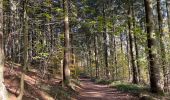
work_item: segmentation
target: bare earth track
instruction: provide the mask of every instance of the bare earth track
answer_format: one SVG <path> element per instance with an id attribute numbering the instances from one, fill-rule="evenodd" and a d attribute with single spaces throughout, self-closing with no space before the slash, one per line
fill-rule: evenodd
<path id="1" fill-rule="evenodd" d="M 94 83 L 89 80 L 91 79 L 81 79 L 80 82 L 81 80 L 81 84 L 82 88 L 80 89 L 79 90 L 79 97 L 78 95 L 77 100 L 138 100 L 140 99 L 136 97 L 131 94 L 122 92 L 114 88 L 111 88 L 107 85 L 102 85 L 94 84 Z"/>

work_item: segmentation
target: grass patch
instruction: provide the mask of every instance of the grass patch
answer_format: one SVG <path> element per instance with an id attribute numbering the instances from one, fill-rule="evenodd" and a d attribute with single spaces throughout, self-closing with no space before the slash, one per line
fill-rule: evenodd
<path id="1" fill-rule="evenodd" d="M 166 100 L 170 100 L 169 97 L 170 99 L 170 96 L 167 95 L 165 96 L 160 95 L 151 93 L 149 90 L 149 87 L 141 85 L 140 85 L 129 83 L 118 81 L 114 81 L 116 82 L 112 82 L 110 85 L 110 87 L 116 88 L 121 91 L 124 92 L 131 93 L 140 98 L 140 100 Z"/>
<path id="2" fill-rule="evenodd" d="M 97 84 L 107 85 L 111 83 L 113 81 L 109 80 L 101 79 L 96 79 L 95 82 Z"/>
<path id="3" fill-rule="evenodd" d="M 135 84 L 125 83 L 118 81 L 114 82 L 113 82 L 109 85 L 112 87 L 116 88 L 121 91 L 125 92 L 136 93 L 140 93 L 146 91 L 148 91 L 148 88 L 145 87 L 140 85 Z"/>

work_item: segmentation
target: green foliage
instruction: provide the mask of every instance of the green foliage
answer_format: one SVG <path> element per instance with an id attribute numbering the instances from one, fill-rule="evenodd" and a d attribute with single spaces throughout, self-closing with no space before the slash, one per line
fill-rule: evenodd
<path id="1" fill-rule="evenodd" d="M 137 42 L 141 45 L 145 47 L 146 47 L 146 43 L 147 39 L 145 31 L 144 33 L 143 30 L 139 27 L 135 27 L 134 29 L 133 27 L 133 32 L 134 34 L 137 38 Z"/>
<path id="2" fill-rule="evenodd" d="M 78 79 L 79 76 L 82 72 L 82 68 L 80 66 L 72 65 L 73 66 L 69 66 L 73 68 L 70 68 L 71 74 L 71 75 L 74 79 Z"/>
<path id="3" fill-rule="evenodd" d="M 115 81 L 117 82 L 113 82 L 109 85 L 112 87 L 116 88 L 121 91 L 125 92 L 136 93 L 140 93 L 146 90 L 147 90 L 147 88 L 140 85 L 127 83 L 123 83 L 120 81 Z"/>
<path id="4" fill-rule="evenodd" d="M 32 58 L 35 60 L 37 60 L 43 58 L 47 58 L 49 55 L 49 53 L 45 53 L 41 52 L 42 53 L 38 53 L 38 55 Z"/>
<path id="5" fill-rule="evenodd" d="M 124 31 L 125 27 L 123 26 L 117 26 L 115 32 L 114 33 L 115 35 L 119 35 L 120 33 Z"/>
<path id="6" fill-rule="evenodd" d="M 47 92 L 52 95 L 55 99 L 56 100 L 71 100 L 71 97 L 76 94 L 76 92 L 69 88 L 64 88 L 61 86 L 53 86 L 55 87 L 51 87 L 49 92 L 48 90 Z"/>
<path id="7" fill-rule="evenodd" d="M 101 79 L 96 79 L 95 82 L 96 84 L 100 84 L 107 85 L 111 83 L 113 81 L 109 80 Z"/>
<path id="8" fill-rule="evenodd" d="M 58 7 L 56 7 L 52 9 L 54 10 L 58 13 L 64 12 L 63 11 L 63 9 Z"/>
<path id="9" fill-rule="evenodd" d="M 58 45 L 57 46 L 58 49 L 55 51 L 57 52 L 55 52 L 51 55 L 49 61 L 50 59 L 50 66 L 54 67 L 52 68 L 53 72 L 53 74 L 60 74 L 61 70 L 60 72 L 61 65 L 61 61 L 63 58 L 64 51 L 63 53 L 64 49 L 63 51 L 64 48 L 62 46 Z"/>
<path id="10" fill-rule="evenodd" d="M 52 18 L 51 14 L 45 13 L 41 14 L 49 20 Z"/>

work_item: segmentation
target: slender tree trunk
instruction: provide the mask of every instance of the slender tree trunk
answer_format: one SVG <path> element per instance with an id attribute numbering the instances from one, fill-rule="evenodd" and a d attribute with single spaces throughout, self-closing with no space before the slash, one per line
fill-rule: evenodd
<path id="1" fill-rule="evenodd" d="M 50 34 L 49 33 L 50 37 L 50 51 L 52 54 L 54 47 L 54 38 L 53 29 L 52 25 L 49 24 L 48 26 L 48 30 Z M 49 12 L 52 16 L 52 0 L 49 0 L 50 4 L 49 2 Z M 51 18 L 47 21 L 50 22 L 51 22 Z"/>
<path id="2" fill-rule="evenodd" d="M 167 75 L 166 60 L 165 45 L 164 46 L 163 39 L 164 34 L 163 31 L 163 19 L 161 13 L 161 0 L 157 0 L 157 7 L 158 17 L 159 31 L 160 44 L 160 48 L 161 52 L 160 50 L 161 56 L 161 63 L 163 70 L 164 84 L 164 88 L 166 91 L 168 87 L 167 80 Z"/>
<path id="3" fill-rule="evenodd" d="M 123 36 L 124 35 L 120 34 L 120 38 L 121 50 L 122 58 L 123 56 L 122 60 L 126 60 L 125 59 L 126 56 L 124 55 L 123 42 Z M 125 68 L 126 67 L 122 66 L 123 77 L 121 78 L 124 79 L 125 77 Z"/>
<path id="4" fill-rule="evenodd" d="M 99 70 L 98 66 L 99 68 L 98 61 L 98 49 L 97 38 L 98 40 L 97 35 L 94 36 L 94 40 L 95 52 L 95 58 L 96 70 L 96 78 L 98 78 L 99 74 L 98 68 Z"/>
<path id="5" fill-rule="evenodd" d="M 89 72 L 90 72 L 90 77 L 92 78 L 93 76 L 92 76 L 92 58 L 91 58 L 92 53 L 91 53 L 91 49 L 89 48 L 89 53 L 88 56 L 89 56 Z M 90 47 L 90 46 L 89 46 Z"/>
<path id="6" fill-rule="evenodd" d="M 139 61 L 139 55 L 137 42 L 137 38 L 138 37 L 134 36 L 135 47 L 136 55 L 136 63 L 138 75 L 139 83 L 141 80 L 141 73 Z"/>
<path id="7" fill-rule="evenodd" d="M 74 39 L 73 34 L 70 34 L 70 38 L 71 44 L 70 42 L 71 48 L 71 65 L 73 68 L 76 67 L 75 63 L 74 59 L 75 60 L 74 47 L 73 48 Z M 75 69 L 75 71 L 76 71 L 76 70 Z"/>
<path id="8" fill-rule="evenodd" d="M 170 2 L 167 2 L 170 0 L 166 0 L 166 9 L 167 15 L 168 25 L 169 33 L 170 31 L 170 3 L 169 5 Z M 170 37 L 170 32 L 169 35 Z"/>
<path id="9" fill-rule="evenodd" d="M 8 54 L 8 50 L 7 46 L 8 48 L 7 44 L 8 46 L 7 42 L 8 44 L 7 40 L 9 40 L 7 38 L 11 31 L 11 8 L 10 10 L 11 6 L 10 2 L 11 4 L 10 0 L 7 0 L 5 4 L 4 2 L 4 8 L 5 6 L 4 11 L 7 12 L 3 14 L 5 15 L 3 19 L 4 21 L 4 26 L 6 26 L 4 29 L 4 34 L 5 32 L 4 37 L 4 45 L 5 49 L 4 47 L 5 50 L 4 51 L 6 56 L 10 55 Z"/>
<path id="10" fill-rule="evenodd" d="M 154 1 L 150 0 L 144 0 L 145 5 L 146 21 L 147 35 L 147 39 L 148 55 L 149 64 L 150 76 L 150 82 L 151 92 L 156 93 L 163 93 L 163 91 L 161 87 L 160 74 L 160 70 L 159 68 L 157 56 L 158 56 L 157 53 L 156 35 L 153 31 L 153 28 L 154 24 L 153 26 L 152 11 L 152 2 Z"/>
<path id="11" fill-rule="evenodd" d="M 64 14 L 64 48 L 65 46 L 64 51 L 64 56 L 63 71 L 63 79 L 64 85 L 69 86 L 70 84 L 70 72 L 69 65 L 70 61 L 69 56 L 70 52 L 68 51 L 70 51 L 69 36 L 69 25 L 68 10 L 68 0 L 63 0 Z"/>
<path id="12" fill-rule="evenodd" d="M 169 0 L 166 0 L 166 9 L 167 15 L 168 27 L 168 31 L 169 33 L 168 32 L 170 38 L 170 4 Z M 167 83 L 169 87 L 169 80 L 170 74 L 168 74 L 167 77 Z M 167 68 L 167 70 L 168 68 L 167 73 L 170 73 L 170 67 Z"/>
<path id="13" fill-rule="evenodd" d="M 3 75 L 4 69 L 4 64 L 5 60 L 4 62 L 5 58 L 4 53 L 3 38 L 3 8 L 2 10 L 3 6 L 3 0 L 0 0 L 0 91 L 1 89 L 0 94 L 0 99 L 3 100 L 7 100 L 7 93 L 6 88 L 4 84 L 4 79 Z"/>
<path id="14" fill-rule="evenodd" d="M 118 69 L 117 56 L 117 49 L 116 42 L 116 38 L 113 34 L 113 39 L 114 53 L 114 63 L 115 69 L 114 67 L 115 71 L 115 74 L 114 77 L 115 75 L 114 79 L 117 80 L 118 80 Z"/>
<path id="15" fill-rule="evenodd" d="M 120 34 L 120 40 L 121 50 L 122 55 L 123 53 L 123 43 L 122 34 Z"/>
<path id="16" fill-rule="evenodd" d="M 103 27 L 104 33 L 103 31 L 104 41 L 104 55 L 105 59 L 104 57 L 105 63 L 105 74 L 107 79 L 109 79 L 109 74 L 108 61 L 108 36 L 106 23 L 106 19 L 105 16 L 106 18 L 105 11 L 105 4 L 103 4 Z"/>
<path id="17" fill-rule="evenodd" d="M 126 39 L 126 48 L 127 56 L 126 54 L 128 65 L 128 69 L 129 81 L 133 80 L 132 79 L 132 74 L 131 76 L 132 71 L 131 73 L 130 59 L 129 46 L 129 41 L 128 37 L 129 39 L 128 34 L 127 32 Z"/>
<path id="18" fill-rule="evenodd" d="M 129 0 L 129 7 L 128 14 L 129 18 L 128 22 L 129 34 L 129 39 L 130 53 L 131 62 L 132 72 L 133 80 L 132 78 L 132 83 L 137 84 L 138 84 L 137 71 L 135 64 L 134 56 L 133 51 L 133 45 L 132 32 L 132 14 L 131 1 Z"/>
<path id="19" fill-rule="evenodd" d="M 28 24 L 27 20 L 28 20 L 26 9 L 27 0 L 23 0 L 25 1 L 22 1 L 23 11 L 23 16 L 22 31 L 24 36 L 23 40 L 24 38 L 23 44 L 24 42 L 24 49 L 23 53 L 24 59 L 24 65 L 22 69 L 21 79 L 20 84 L 20 93 L 18 97 L 17 96 L 17 100 L 22 100 L 24 93 L 24 80 L 26 68 L 28 67 L 28 52 L 29 54 L 28 48 L 29 44 L 28 46 Z"/>
<path id="20" fill-rule="evenodd" d="M 141 72 L 140 68 L 139 59 L 139 55 L 137 41 L 137 34 L 134 34 L 134 44 L 136 56 L 135 58 L 136 62 L 136 67 L 138 79 L 139 83 L 141 79 L 141 77 L 140 72 L 141 74 L 140 70 Z M 136 26 L 135 13 L 134 9 L 135 11 L 134 6 L 134 2 L 136 1 L 133 0 L 132 5 L 132 13 L 133 23 L 133 27 L 134 29 L 133 30 L 135 31 Z"/>

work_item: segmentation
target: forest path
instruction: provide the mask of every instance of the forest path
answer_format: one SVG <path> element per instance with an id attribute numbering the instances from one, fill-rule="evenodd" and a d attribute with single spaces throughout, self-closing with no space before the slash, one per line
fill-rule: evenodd
<path id="1" fill-rule="evenodd" d="M 89 80 L 91 79 L 81 79 L 80 81 L 82 82 L 80 83 L 82 87 L 79 91 L 79 97 L 78 95 L 77 100 L 139 100 L 138 98 L 128 93 L 125 93 L 116 89 L 117 88 L 111 88 L 107 85 L 99 85 L 94 83 Z"/>

